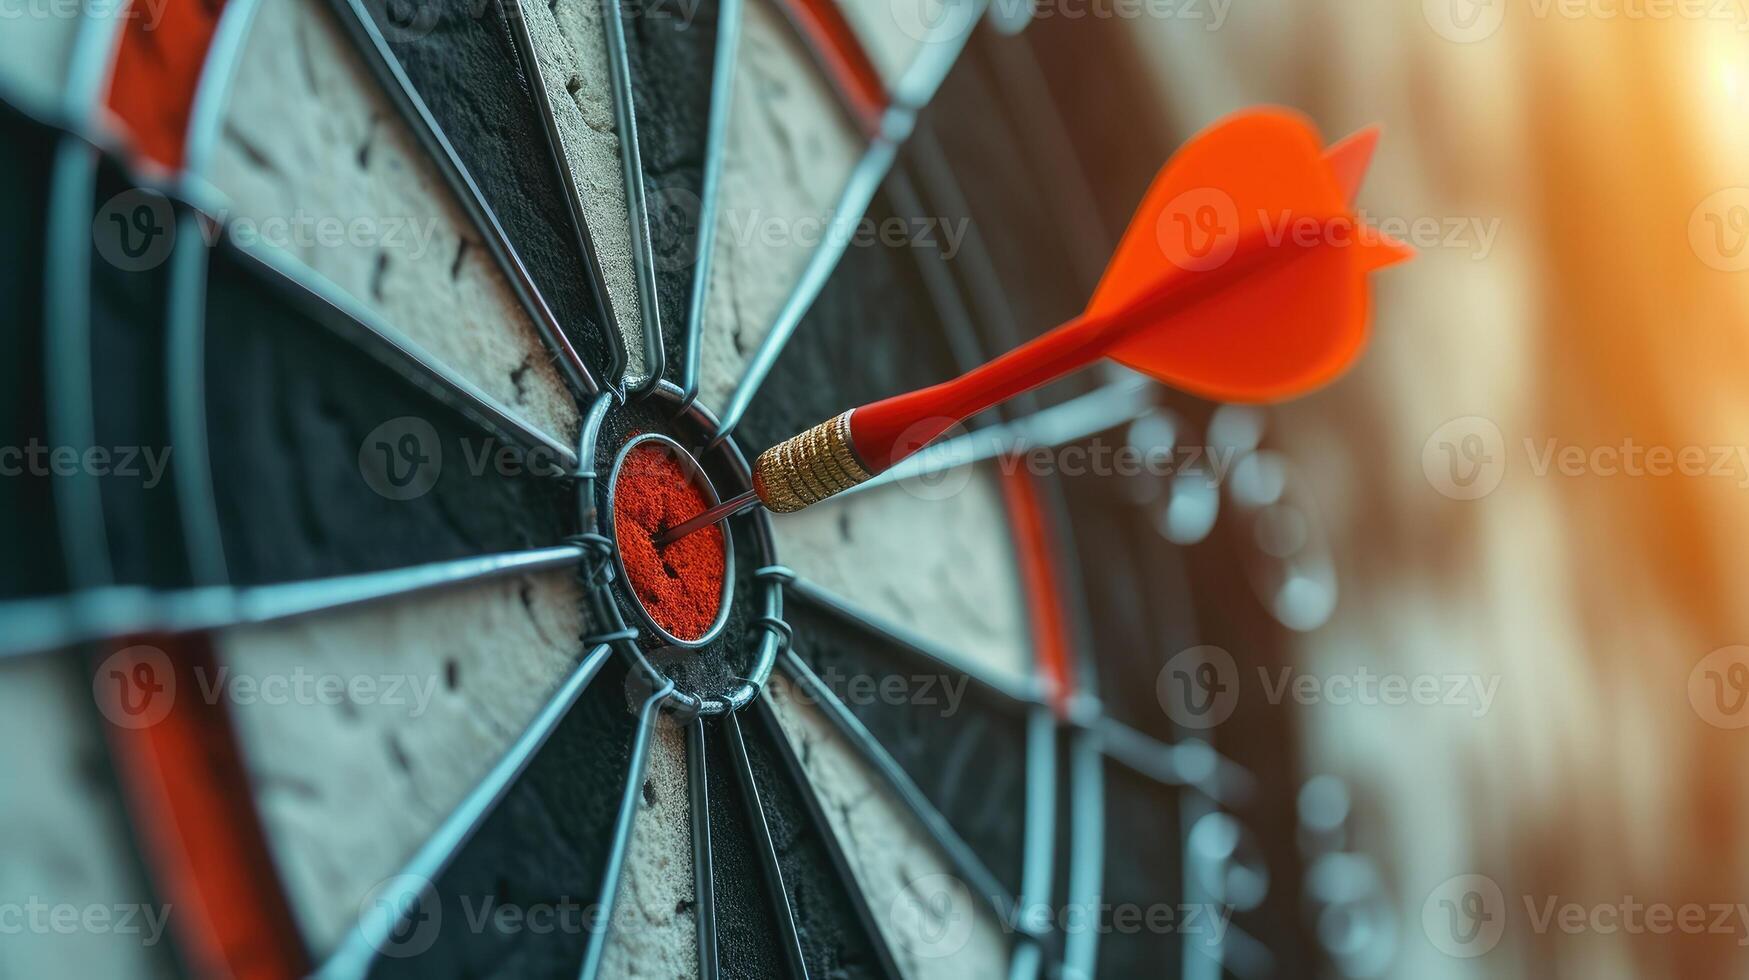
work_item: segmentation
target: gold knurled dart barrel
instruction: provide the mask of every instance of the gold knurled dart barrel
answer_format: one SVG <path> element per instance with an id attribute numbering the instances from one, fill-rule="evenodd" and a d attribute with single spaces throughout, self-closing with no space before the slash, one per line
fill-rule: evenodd
<path id="1" fill-rule="evenodd" d="M 850 422 L 852 412 L 847 411 L 764 451 L 756 460 L 753 470 L 753 487 L 766 507 L 775 512 L 788 513 L 800 510 L 870 479 L 871 475 L 858 460 L 852 446 Z"/>

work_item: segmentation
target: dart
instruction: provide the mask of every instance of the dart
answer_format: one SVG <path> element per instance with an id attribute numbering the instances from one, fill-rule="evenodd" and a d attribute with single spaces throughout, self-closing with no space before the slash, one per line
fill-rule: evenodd
<path id="1" fill-rule="evenodd" d="M 1327 149 L 1308 120 L 1288 110 L 1262 107 L 1230 117 L 1190 140 L 1162 167 L 1129 224 L 1083 314 L 952 380 L 850 409 L 764 451 L 755 462 L 752 489 L 673 527 L 656 539 L 661 546 L 757 505 L 781 513 L 797 511 L 860 484 L 923 448 L 963 420 L 1106 357 L 1172 387 L 1214 400 L 1251 403 L 1277 402 L 1305 395 L 1334 380 L 1353 363 L 1364 345 L 1370 312 L 1369 273 L 1411 257 L 1413 250 L 1366 225 L 1353 211 L 1353 201 L 1377 143 L 1376 131 L 1366 130 Z"/>

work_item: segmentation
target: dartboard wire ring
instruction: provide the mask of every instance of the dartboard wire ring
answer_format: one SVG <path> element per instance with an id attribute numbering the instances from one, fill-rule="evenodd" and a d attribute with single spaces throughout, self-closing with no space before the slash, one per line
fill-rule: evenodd
<path id="1" fill-rule="evenodd" d="M 784 568 L 777 564 L 769 517 L 762 509 L 732 518 L 750 525 L 759 552 L 754 579 L 762 585 L 760 612 L 751 625 L 761 638 L 741 683 L 725 695 L 700 698 L 675 689 L 669 697 L 670 706 L 683 718 L 698 715 L 709 717 L 740 711 L 759 696 L 789 635 L 787 623 L 780 628 L 770 624 L 782 622 L 782 579 L 772 571 Z M 615 547 L 590 549 L 579 573 L 593 622 L 605 625 L 625 658 L 655 684 L 671 680 L 646 655 L 637 641 L 643 634 L 626 622 L 613 587 L 615 569 L 624 572 Z M 593 540 L 613 541 L 611 510 L 604 514 L 599 502 L 597 460 L 602 429 L 617 400 L 605 392 L 595 398 L 581 425 L 577 453 L 580 463 L 575 475 L 580 525 Z M 688 402 L 679 387 L 665 380 L 651 388 L 652 396 L 667 400 L 698 433 L 714 432 L 718 423 L 713 415 L 695 401 Z M 732 442 L 704 450 L 720 456 L 739 486 L 751 486 L 751 469 L 741 449 Z M 732 565 L 724 578 L 732 593 L 734 580 Z M 718 617 L 726 619 L 730 606 L 726 602 Z"/>

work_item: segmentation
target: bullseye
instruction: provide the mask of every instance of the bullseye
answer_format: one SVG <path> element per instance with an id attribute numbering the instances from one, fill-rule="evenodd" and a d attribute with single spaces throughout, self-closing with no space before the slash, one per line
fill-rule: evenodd
<path id="1" fill-rule="evenodd" d="M 670 437 L 646 433 L 627 442 L 617 458 L 612 476 L 610 525 L 617 544 L 618 563 L 644 617 L 663 639 L 680 646 L 699 647 L 717 636 L 726 621 L 731 595 L 731 545 L 720 526 L 659 546 L 655 539 L 668 528 L 718 502 L 717 494 L 696 459 Z"/>

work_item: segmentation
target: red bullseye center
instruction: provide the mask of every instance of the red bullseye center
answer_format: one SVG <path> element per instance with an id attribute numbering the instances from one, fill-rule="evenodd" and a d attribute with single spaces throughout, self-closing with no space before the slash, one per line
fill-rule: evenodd
<path id="1" fill-rule="evenodd" d="M 708 508 L 712 502 L 691 472 L 667 448 L 656 442 L 634 446 L 621 463 L 614 491 L 614 532 L 630 586 L 650 619 L 674 637 L 686 641 L 700 640 L 709 632 L 721 609 L 728 557 L 721 527 L 710 527 L 658 548 L 654 540 L 659 534 Z"/>

